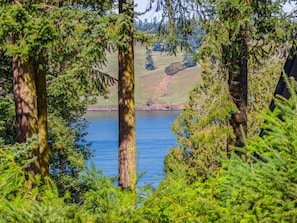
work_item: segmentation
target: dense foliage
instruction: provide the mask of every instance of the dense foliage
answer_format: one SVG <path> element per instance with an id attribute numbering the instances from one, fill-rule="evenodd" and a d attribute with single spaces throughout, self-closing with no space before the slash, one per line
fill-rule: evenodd
<path id="1" fill-rule="evenodd" d="M 150 0 L 151 5 L 155 4 L 162 13 L 161 37 L 171 46 L 168 48 L 175 52 L 179 46 L 191 48 L 186 40 L 195 32 L 195 28 L 201 27 L 203 31 L 202 44 L 199 49 L 197 59 L 202 60 L 206 58 L 210 59 L 215 69 L 219 69 L 220 77 L 224 78 L 231 99 L 238 109 L 232 112 L 227 124 L 233 127 L 234 138 L 229 138 L 226 147 L 227 151 L 230 152 L 236 147 L 243 147 L 245 144 L 245 137 L 250 134 L 248 114 L 249 108 L 249 79 L 253 78 L 253 69 L 260 69 L 268 58 L 277 57 L 281 55 L 285 56 L 290 49 L 296 42 L 295 34 L 296 26 L 296 21 L 293 19 L 295 11 L 284 11 L 284 5 L 291 1 L 240 1 L 236 0 L 218 1 L 184 1 L 180 5 L 180 1 L 172 0 L 162 0 L 158 1 Z M 218 74 L 214 69 L 213 75 Z"/>
<path id="2" fill-rule="evenodd" d="M 214 175 L 204 182 L 198 181 L 190 185 L 187 184 L 186 178 L 180 177 L 176 178 L 169 175 L 162 183 L 156 192 L 145 203 L 145 213 L 151 222 L 185 222 L 183 221 L 205 222 L 295 222 L 296 216 L 296 164 L 296 122 L 296 85 L 295 81 L 290 81 L 290 89 L 293 96 L 289 100 L 277 99 L 277 106 L 276 110 L 265 115 L 265 125 L 266 133 L 264 138 L 258 137 L 255 141 L 250 141 L 248 146 L 245 149 L 250 156 L 248 160 L 242 159 L 235 155 L 231 155 L 231 159 L 222 159 L 222 168 L 218 169 Z M 256 159 L 252 156 L 255 151 L 260 153 L 265 162 Z"/>
<path id="3" fill-rule="evenodd" d="M 97 97 L 108 93 L 108 86 L 116 82 L 115 78 L 100 72 L 105 63 L 105 53 L 109 50 L 126 49 L 134 38 L 144 41 L 151 36 L 136 31 L 132 37 L 131 15 L 113 15 L 112 1 L 90 1 L 0 1 L 0 199 L 0 222 L 296 222 L 297 146 L 296 136 L 297 120 L 297 83 L 293 80 L 287 80 L 291 95 L 291 99 L 275 98 L 276 108 L 273 113 L 267 110 L 278 76 L 282 71 L 284 56 L 294 40 L 291 35 L 294 31 L 293 21 L 274 16 L 279 8 L 272 4 L 259 4 L 255 1 L 244 2 L 235 0 L 222 2 L 206 1 L 210 20 L 203 25 L 205 33 L 198 57 L 202 71 L 203 84 L 190 91 L 189 100 L 181 114 L 173 125 L 173 131 L 177 138 L 177 144 L 165 159 L 166 176 L 158 188 L 154 189 L 148 185 L 143 188 L 135 188 L 137 193 L 122 189 L 115 184 L 116 179 L 107 178 L 92 164 L 90 168 L 86 168 L 86 163 L 92 156 L 89 145 L 84 140 L 86 123 L 83 116 L 87 108 Z M 24 143 L 16 143 L 15 109 L 12 78 L 12 58 L 17 55 L 28 61 L 35 61 L 41 54 L 44 60 L 42 66 L 46 72 L 49 144 L 50 154 L 50 176 L 45 183 L 39 175 L 33 177 L 26 171 L 37 158 L 31 155 L 31 151 L 39 146 L 38 135 L 34 135 Z M 242 31 L 250 37 L 247 47 L 249 76 L 248 93 L 249 98 L 248 125 L 249 132 L 245 140 L 246 147 L 234 149 L 241 157 L 227 150 L 226 144 L 235 137 L 232 128 L 229 124 L 230 117 L 238 111 L 229 91 L 227 70 L 234 68 L 228 63 L 239 55 Z M 189 23 L 186 16 L 189 11 L 183 6 L 179 12 L 180 1 L 166 0 L 164 6 L 169 17 L 164 30 L 165 44 L 173 44 L 168 48 L 175 50 L 177 45 L 185 45 L 193 40 L 200 47 L 200 32 L 188 39 L 182 39 L 200 26 Z M 191 13 L 203 6 L 194 1 L 184 1 L 193 4 Z M 151 29 L 155 32 L 158 21 L 154 20 L 152 28 L 146 23 L 145 31 Z M 265 129 L 265 135 L 262 139 L 258 135 L 262 122 Z M 193 51 L 186 56 L 185 63 L 192 57 L 197 48 L 193 46 Z M 234 15 L 242 18 L 234 21 Z"/>
<path id="4" fill-rule="evenodd" d="M 100 3 L 92 5 L 92 11 L 89 7 L 89 3 L 85 2 L 78 7 L 75 2 L 59 4 L 54 2 L 48 3 L 33 2 L 20 4 L 8 3 L 1 3 L 1 17 L 0 48 L 2 57 L 0 74 L 1 80 L 1 125 L 0 134 L 3 138 L 5 144 L 12 144 L 16 142 L 15 132 L 14 109 L 12 86 L 12 57 L 17 55 L 32 63 L 41 53 L 45 59 L 43 64 L 38 65 L 43 67 L 46 72 L 47 82 L 47 93 L 48 121 L 50 160 L 51 165 L 50 174 L 57 184 L 61 195 L 70 190 L 74 199 L 79 202 L 79 195 L 83 190 L 83 181 L 76 180 L 78 172 L 83 168 L 77 163 L 78 159 L 82 163 L 91 157 L 90 145 L 84 142 L 86 122 L 82 117 L 90 104 L 95 102 L 95 96 L 107 94 L 107 87 L 115 83 L 116 79 L 99 71 L 105 63 L 105 54 L 112 46 L 108 37 L 102 34 L 110 25 L 109 20 L 115 20 L 109 16 L 102 17 L 100 10 L 106 10 L 111 6 L 106 0 L 103 6 L 97 7 Z M 11 36 L 17 36 L 13 40 Z"/>
<path id="5" fill-rule="evenodd" d="M 261 221 L 276 222 L 294 222 L 297 216 L 296 209 L 296 152 L 297 147 L 295 138 L 296 126 L 297 83 L 291 79 L 290 86 L 292 96 L 289 100 L 275 99 L 277 107 L 273 113 L 271 112 L 264 115 L 266 133 L 264 138 L 259 137 L 253 141 L 249 141 L 246 151 L 251 156 L 255 150 L 264 158 L 265 162 L 260 161 L 250 156 L 249 160 L 244 160 L 232 154 L 231 159 L 222 159 L 222 168 L 218 169 L 215 174 L 203 181 L 196 181 L 189 185 L 185 177 L 169 175 L 152 194 L 144 188 L 139 192 L 137 197 L 129 192 L 123 191 L 113 184 L 112 180 L 107 178 L 93 167 L 78 175 L 79 179 L 83 180 L 88 188 L 85 192 L 84 198 L 80 204 L 65 204 L 68 194 L 60 198 L 54 183 L 41 187 L 37 187 L 33 190 L 28 188 L 28 182 L 25 178 L 24 169 L 32 160 L 28 159 L 26 151 L 36 144 L 35 139 L 24 145 L 16 145 L 1 151 L 1 178 L 0 216 L 2 222 L 30 222 L 33 218 L 35 222 L 135 222 L 223 222 L 257 222 Z M 139 206 L 135 207 L 135 200 L 139 202 Z"/>
<path id="6" fill-rule="evenodd" d="M 56 8 L 53 13 L 49 14 L 51 20 L 58 24 L 59 35 L 56 43 L 50 51 L 48 77 L 48 83 L 49 137 L 49 143 L 51 154 L 51 175 L 58 185 L 59 189 L 62 194 L 66 191 L 72 191 L 75 200 L 78 201 L 80 196 L 84 189 L 84 183 L 76 180 L 78 173 L 83 169 L 76 161 L 83 162 L 91 157 L 90 145 L 84 141 L 85 131 L 87 125 L 86 121 L 82 118 L 89 105 L 95 102 L 97 96 L 107 94 L 107 87 L 115 83 L 116 79 L 99 71 L 105 63 L 105 51 L 110 47 L 109 39 L 102 36 L 103 28 L 107 28 L 108 18 L 99 17 L 97 11 L 84 10 L 77 8 Z"/>
<path id="7" fill-rule="evenodd" d="M 165 169 L 168 175 L 172 174 L 176 176 L 183 177 L 187 176 L 186 178 L 189 183 L 197 180 L 197 178 L 204 180 L 216 170 L 220 165 L 220 158 L 226 155 L 226 142 L 228 138 L 233 136 L 232 130 L 227 124 L 231 113 L 237 110 L 230 99 L 224 79 L 219 72 L 210 69 L 211 64 L 208 60 L 203 63 L 204 71 L 202 75 L 204 86 L 198 86 L 189 93 L 189 102 L 185 106 L 184 110 L 173 124 L 173 132 L 176 136 L 177 140 L 177 144 L 176 148 L 172 149 L 165 161 Z M 210 72 L 217 72 L 215 76 Z"/>

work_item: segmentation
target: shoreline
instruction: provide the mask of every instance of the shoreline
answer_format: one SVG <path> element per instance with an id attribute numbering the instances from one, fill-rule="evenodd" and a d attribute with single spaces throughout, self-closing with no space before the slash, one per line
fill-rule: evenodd
<path id="1" fill-rule="evenodd" d="M 151 105 L 143 105 L 135 106 L 135 111 L 182 111 L 184 107 L 183 104 L 179 105 L 158 104 L 153 104 Z M 88 108 L 87 111 L 117 111 L 119 107 L 115 106 L 99 106 L 93 105 Z"/>

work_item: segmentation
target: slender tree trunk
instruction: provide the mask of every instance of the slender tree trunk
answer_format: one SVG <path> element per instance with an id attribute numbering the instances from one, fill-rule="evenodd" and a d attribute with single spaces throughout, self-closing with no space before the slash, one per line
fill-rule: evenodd
<path id="1" fill-rule="evenodd" d="M 127 47 L 120 47 L 118 55 L 119 68 L 118 87 L 119 128 L 119 152 L 118 156 L 119 174 L 119 178 L 118 182 L 120 187 L 123 189 L 129 189 L 133 191 L 135 190 L 136 182 L 136 160 L 135 125 L 135 116 L 134 93 L 134 60 L 133 37 L 133 9 L 134 5 L 133 1 L 125 0 L 121 0 L 119 3 L 119 13 L 124 13 L 130 16 L 129 17 L 131 26 L 122 31 L 128 34 L 128 36 L 123 38 L 123 42 L 127 42 Z"/>
<path id="2" fill-rule="evenodd" d="M 40 169 L 40 173 L 43 179 L 47 176 L 49 175 L 49 164 L 48 141 L 47 118 L 47 111 L 46 88 L 46 79 L 45 64 L 45 60 L 43 56 L 40 56 L 38 60 L 35 69 L 36 67 L 36 74 L 35 78 L 37 97 L 38 124 L 39 143 L 38 160 L 38 168 Z"/>
<path id="3" fill-rule="evenodd" d="M 235 137 L 235 139 L 229 139 L 227 153 L 230 157 L 230 152 L 234 149 L 231 147 L 243 147 L 245 144 L 245 138 L 247 134 L 247 122 L 248 100 L 248 57 L 247 59 L 248 51 L 246 32 L 245 24 L 242 28 L 241 35 L 231 48 L 233 48 L 229 62 L 230 67 L 228 68 L 229 72 L 229 77 L 228 81 L 229 89 L 230 94 L 236 106 L 237 106 L 238 112 L 233 114 L 230 119 L 229 122 L 233 129 Z M 227 53 L 230 53 L 231 49 L 225 49 L 230 51 Z"/>

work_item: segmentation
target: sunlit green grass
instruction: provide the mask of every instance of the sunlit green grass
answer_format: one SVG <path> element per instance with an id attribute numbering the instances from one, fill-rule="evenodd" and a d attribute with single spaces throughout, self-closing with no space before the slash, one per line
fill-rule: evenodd
<path id="1" fill-rule="evenodd" d="M 183 53 L 178 53 L 176 56 L 165 53 L 157 52 L 152 52 L 153 56 L 154 64 L 156 68 L 155 70 L 151 71 L 145 69 L 145 63 L 146 51 L 145 46 L 138 44 L 135 47 L 135 102 L 136 106 L 147 104 L 148 100 L 152 100 L 156 103 L 165 103 L 171 105 L 177 105 L 185 103 L 188 97 L 188 93 L 196 84 L 200 83 L 201 68 L 199 66 L 181 71 L 171 77 L 170 83 L 162 95 L 158 90 L 159 85 L 164 77 L 166 77 L 165 68 L 167 66 L 174 62 L 183 62 Z M 110 93 L 108 94 L 108 98 L 99 97 L 95 106 L 117 106 L 117 85 L 109 88 Z M 103 70 L 112 76 L 117 77 L 118 70 L 117 53 L 107 53 L 108 64 Z"/>

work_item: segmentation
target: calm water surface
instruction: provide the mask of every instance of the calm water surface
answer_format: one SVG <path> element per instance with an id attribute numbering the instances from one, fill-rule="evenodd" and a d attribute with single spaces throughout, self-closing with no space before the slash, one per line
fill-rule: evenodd
<path id="1" fill-rule="evenodd" d="M 174 146 L 176 141 L 175 135 L 171 134 L 171 123 L 175 120 L 179 113 L 178 111 L 140 111 L 136 113 L 136 145 L 137 153 L 136 157 L 137 163 L 137 173 L 146 172 L 144 176 L 139 181 L 138 185 L 141 186 L 145 183 L 152 183 L 154 187 L 159 184 L 163 177 L 164 158 L 170 148 Z M 93 142 L 91 148 L 94 152 L 94 160 L 96 167 L 102 169 L 104 174 L 110 177 L 115 177 L 118 173 L 118 166 L 117 162 L 118 154 L 118 119 L 116 111 L 91 111 L 87 113 L 86 117 L 89 123 L 87 141 Z"/>

